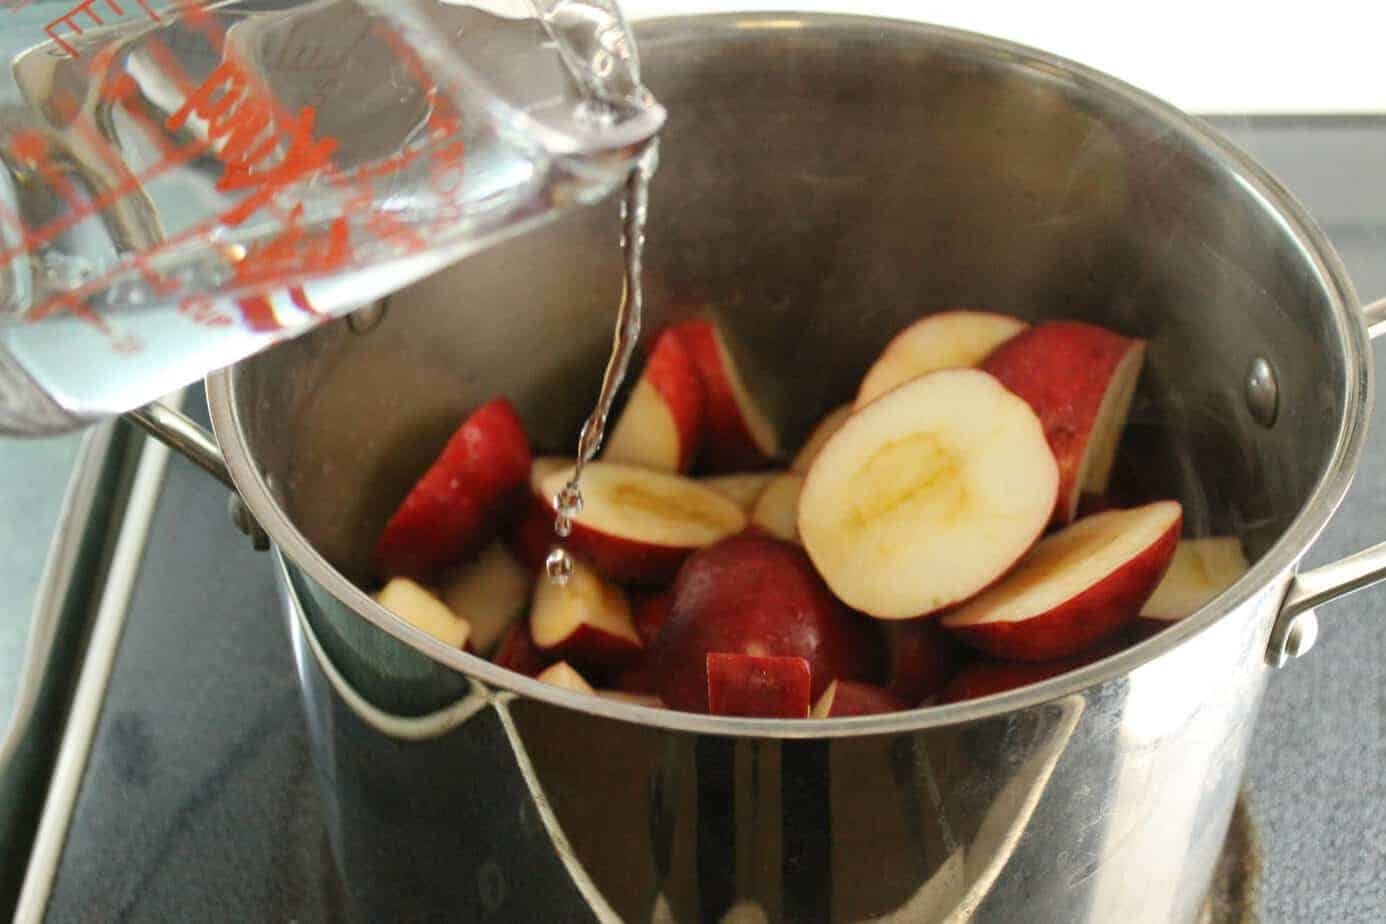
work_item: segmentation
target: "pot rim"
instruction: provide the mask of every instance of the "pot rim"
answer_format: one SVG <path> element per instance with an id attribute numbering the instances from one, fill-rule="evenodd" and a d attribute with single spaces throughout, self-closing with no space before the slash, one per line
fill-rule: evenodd
<path id="1" fill-rule="evenodd" d="M 1331 320 L 1345 348 L 1346 383 L 1340 396 L 1342 412 L 1330 459 L 1304 506 L 1269 550 L 1230 588 L 1209 605 L 1145 641 L 1085 667 L 1030 686 L 969 701 L 874 716 L 806 721 L 720 717 L 639 706 L 564 690 L 508 670 L 440 642 L 387 611 L 326 561 L 287 517 L 247 449 L 244 426 L 234 400 L 237 366 L 215 372 L 205 380 L 213 425 L 233 479 L 251 512 L 287 558 L 360 616 L 447 667 L 491 685 L 558 706 L 671 731 L 738 737 L 801 739 L 904 733 L 969 723 L 1048 703 L 1124 676 L 1171 651 L 1273 586 L 1277 603 L 1287 577 L 1327 523 L 1345 495 L 1362 453 L 1371 399 L 1368 342 L 1355 291 L 1335 248 L 1293 195 L 1259 165 L 1200 120 L 1109 75 L 1043 51 L 985 35 L 906 20 L 845 14 L 766 11 L 655 17 L 639 21 L 635 29 L 646 47 L 730 36 L 751 30 L 796 28 L 830 33 L 867 27 L 927 41 L 969 44 L 992 57 L 1003 57 L 1120 98 L 1154 116 L 1211 156 L 1275 215 L 1331 290 Z"/>

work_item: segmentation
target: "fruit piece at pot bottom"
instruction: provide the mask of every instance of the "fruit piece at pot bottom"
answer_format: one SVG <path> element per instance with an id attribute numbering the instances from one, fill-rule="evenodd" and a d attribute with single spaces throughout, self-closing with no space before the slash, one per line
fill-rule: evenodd
<path id="1" fill-rule="evenodd" d="M 603 460 L 674 472 L 687 471 L 696 454 L 702 431 L 704 391 L 697 369 L 680 338 L 672 332 L 667 331 L 656 338 L 645 367 L 607 438 L 602 453 Z"/>
<path id="2" fill-rule="evenodd" d="M 442 569 L 481 549 L 496 533 L 504 507 L 515 499 L 529 475 L 531 460 L 528 442 L 513 406 L 506 399 L 496 399 L 476 409 L 460 426 L 434 462 L 413 487 L 387 523 L 374 550 L 377 565 L 383 576 L 406 576 L 425 582 Z"/>
<path id="3" fill-rule="evenodd" d="M 1136 508 L 1095 514 L 1045 538 L 1001 581 L 940 621 L 942 625 L 970 645 L 993 656 L 1018 661 L 1046 661 L 1077 654 L 1114 636 L 1134 620 L 1166 571 L 1178 542 L 1182 509 L 1176 501 L 1160 501 Z"/>
<path id="4" fill-rule="evenodd" d="M 810 709 L 810 669 L 807 661 L 799 657 L 758 656 L 735 653 L 708 653 L 706 657 L 706 676 L 708 711 L 715 715 L 769 718 L 808 718 Z"/>
<path id="5" fill-rule="evenodd" d="M 440 597 L 452 612 L 466 618 L 471 626 L 470 646 L 480 655 L 489 656 L 508 628 L 524 615 L 533 584 L 533 572 L 515 559 L 501 542 L 492 542 L 476 559 L 457 569 L 442 585 Z"/>
<path id="6" fill-rule="evenodd" d="M 652 694 L 631 692 L 623 690 L 599 689 L 596 694 L 601 697 L 612 701 L 654 708 L 665 708 L 663 701 L 657 696 Z"/>
<path id="7" fill-rule="evenodd" d="M 593 462 L 584 468 L 581 483 L 583 510 L 574 518 L 572 533 L 565 546 L 610 580 L 651 585 L 667 584 L 690 553 L 740 531 L 746 526 L 746 515 L 737 505 L 690 478 L 616 463 Z M 541 492 L 552 510 L 554 497 L 571 479 L 571 469 L 562 469 L 543 478 Z"/>
<path id="8" fill-rule="evenodd" d="M 824 444 L 840 428 L 852 411 L 851 404 L 841 406 L 830 412 L 817 424 L 795 456 L 790 465 L 790 472 L 801 475 L 806 473 Z"/>
<path id="9" fill-rule="evenodd" d="M 936 619 L 881 623 L 887 653 L 886 690 L 912 706 L 917 706 L 936 694 L 954 676 L 962 661 L 962 655 L 956 642 L 938 624 Z"/>
<path id="10" fill-rule="evenodd" d="M 1093 325 L 1070 320 L 1037 324 L 998 347 L 980 366 L 1029 403 L 1042 423 L 1060 470 L 1060 486 L 1053 522 L 1063 524 L 1074 520 L 1082 492 L 1101 494 L 1107 490 L 1118 445 L 1133 400 L 1143 361 L 1145 344 Z"/>
<path id="11" fill-rule="evenodd" d="M 454 613 L 440 600 L 426 589 L 408 578 L 393 578 L 374 598 L 383 608 L 447 645 L 460 649 L 466 647 L 471 630 L 468 620 Z"/>
<path id="12" fill-rule="evenodd" d="M 1143 627 L 1154 631 L 1191 614 L 1212 600 L 1238 580 L 1250 568 L 1239 539 L 1233 536 L 1184 539 L 1178 543 L 1169 567 L 1161 581 L 1140 611 L 1141 622 L 1151 624 Z"/>
<path id="13" fill-rule="evenodd" d="M 798 514 L 799 500 L 804 482 L 804 476 L 790 473 L 777 476 L 767 485 L 751 512 L 749 525 L 752 529 L 785 541 L 798 542 Z"/>
<path id="14" fill-rule="evenodd" d="M 533 640 L 528 619 L 522 619 L 507 630 L 497 648 L 492 660 L 497 665 L 527 676 L 536 676 L 553 663 L 553 658 L 538 648 Z"/>
<path id="15" fill-rule="evenodd" d="M 1031 547 L 1050 519 L 1058 485 L 1058 471 L 1038 418 L 1027 404 L 983 371 L 960 369 L 930 373 L 897 388 L 855 412 L 825 444 L 807 475 L 799 501 L 799 536 L 814 564 L 838 597 L 857 610 L 883 619 L 910 619 L 967 600 L 1001 576 Z"/>
<path id="16" fill-rule="evenodd" d="M 880 641 L 872 626 L 834 599 L 800 547 L 766 537 L 745 534 L 724 540 L 692 555 L 681 570 L 673 588 L 673 605 L 649 656 L 649 666 L 663 699 L 672 709 L 707 711 L 706 655 L 714 653 L 805 658 L 811 670 L 812 696 L 818 696 L 832 679 L 869 680 L 876 678 L 881 662 Z"/>
<path id="17" fill-rule="evenodd" d="M 570 691 L 596 695 L 596 691 L 583 677 L 579 672 L 566 662 L 560 661 L 548 667 L 538 674 L 535 679 Z"/>
<path id="18" fill-rule="evenodd" d="M 756 398 L 751 394 L 719 328 L 705 319 L 685 323 L 671 329 L 681 340 L 698 371 L 703 387 L 704 409 L 702 442 L 699 459 L 713 470 L 726 472 L 761 467 L 773 461 L 779 454 L 778 434 Z"/>
<path id="19" fill-rule="evenodd" d="M 546 579 L 537 582 L 530 619 L 530 630 L 536 647 L 551 657 L 586 667 L 611 668 L 631 663 L 639 658 L 644 646 L 632 621 L 628 603 L 622 589 L 603 580 L 586 564 L 578 559 L 569 578 L 563 585 Z"/>
<path id="20" fill-rule="evenodd" d="M 975 660 L 963 666 L 938 695 L 937 701 L 940 705 L 983 697 L 1034 684 L 1078 669 L 1108 657 L 1125 647 L 1120 641 L 1108 643 L 1083 654 L 1048 662 L 1015 662 L 987 659 Z"/>
<path id="21" fill-rule="evenodd" d="M 916 704 L 908 703 L 885 689 L 871 684 L 835 680 L 827 688 L 813 706 L 811 718 L 838 718 L 879 714 L 909 709 Z"/>
<path id="22" fill-rule="evenodd" d="M 863 378 L 853 407 L 860 408 L 896 387 L 922 375 L 943 369 L 975 367 L 999 346 L 1027 328 L 1026 322 L 1009 316 L 972 310 L 952 310 L 924 317 L 910 325 L 894 337 Z"/>
<path id="23" fill-rule="evenodd" d="M 778 473 L 774 471 L 737 473 L 715 476 L 710 476 L 699 479 L 699 483 L 725 497 L 738 505 L 744 512 L 750 512 L 766 487 Z"/>

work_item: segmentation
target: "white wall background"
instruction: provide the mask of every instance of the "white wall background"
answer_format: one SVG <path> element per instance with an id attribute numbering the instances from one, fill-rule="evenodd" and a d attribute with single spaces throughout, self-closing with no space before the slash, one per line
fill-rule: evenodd
<path id="1" fill-rule="evenodd" d="M 790 0 L 620 0 L 630 18 L 680 12 L 705 12 L 745 9 L 855 12 L 926 21 L 982 32 L 1042 48 L 1108 72 L 1185 109 L 1201 113 L 1386 113 L 1386 4 L 1379 0 L 1201 0 L 1147 0 L 1138 4 L 1124 0 Z"/>

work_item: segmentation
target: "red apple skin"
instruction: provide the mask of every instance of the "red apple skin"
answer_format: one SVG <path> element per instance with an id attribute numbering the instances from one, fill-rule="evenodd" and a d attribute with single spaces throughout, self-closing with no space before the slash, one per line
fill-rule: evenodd
<path id="1" fill-rule="evenodd" d="M 706 692 L 709 713 L 717 715 L 763 718 L 808 718 L 810 705 L 810 670 L 808 662 L 800 657 L 759 656 L 734 653 L 708 653 L 705 660 Z"/>
<path id="2" fill-rule="evenodd" d="M 671 329 L 682 342 L 698 373 L 703 386 L 704 406 L 700 460 L 712 472 L 730 472 L 749 471 L 764 467 L 772 461 L 758 447 L 744 418 L 723 366 L 716 340 L 716 329 L 711 321 L 696 320 L 683 323 Z"/>
<path id="3" fill-rule="evenodd" d="M 660 696 L 672 709 L 707 712 L 706 656 L 712 652 L 804 658 L 810 666 L 813 699 L 834 679 L 875 680 L 881 665 L 880 636 L 832 595 L 801 548 L 783 541 L 741 533 L 694 553 L 681 569 L 673 589 L 673 605 L 650 654 L 651 668 L 660 685 Z"/>
<path id="4" fill-rule="evenodd" d="M 1067 658 L 1045 662 L 1020 663 L 988 659 L 978 659 L 966 664 L 940 692 L 936 701 L 940 705 L 974 699 L 1026 686 L 1061 675 L 1099 661 L 1127 647 L 1128 638 L 1120 637 L 1087 652 Z"/>
<path id="5" fill-rule="evenodd" d="M 667 619 L 673 603 L 673 594 L 671 590 L 665 590 L 633 601 L 634 605 L 632 617 L 636 629 L 646 647 L 652 646 Z"/>
<path id="6" fill-rule="evenodd" d="M 826 718 L 838 718 L 881 714 L 910 709 L 912 703 L 879 686 L 851 681 L 838 680 L 831 707 Z"/>
<path id="7" fill-rule="evenodd" d="M 542 647 L 535 643 L 536 650 L 551 661 L 563 660 L 580 669 L 600 673 L 604 676 L 606 671 L 618 670 L 638 663 L 644 650 L 626 638 L 611 633 L 589 624 L 583 624 L 576 627 L 574 631 L 548 648 Z"/>
<path id="8" fill-rule="evenodd" d="M 375 548 L 375 559 L 382 576 L 406 576 L 425 582 L 444 568 L 480 550 L 501 527 L 501 513 L 518 495 L 527 481 L 532 455 L 516 410 L 507 399 L 494 399 L 475 410 L 456 431 L 432 465 L 416 483 L 389 520 Z"/>
<path id="9" fill-rule="evenodd" d="M 946 627 L 955 637 L 984 653 L 1010 661 L 1043 662 L 1077 655 L 1121 634 L 1138 616 L 1141 607 L 1153 592 L 1169 565 L 1180 536 L 1182 518 L 1177 518 L 1161 537 L 1107 576 L 1072 598 L 1042 614 L 1017 622 L 993 622 L 963 627 Z"/>
<path id="10" fill-rule="evenodd" d="M 949 682 L 961 665 L 963 657 L 956 642 L 934 620 L 913 620 L 881 624 L 885 636 L 887 656 L 886 690 L 906 703 L 916 704 L 924 701 L 935 694 Z"/>
<path id="11" fill-rule="evenodd" d="M 1002 344 L 980 366 L 1030 405 L 1040 419 L 1059 468 L 1060 480 L 1054 522 L 1065 523 L 1072 521 L 1068 507 L 1076 485 L 1083 456 L 1109 381 L 1120 361 L 1137 342 L 1097 326 L 1076 321 L 1056 321 L 1035 325 Z"/>
<path id="12" fill-rule="evenodd" d="M 518 561 L 531 570 L 542 569 L 549 552 L 559 541 L 554 531 L 554 513 L 531 492 L 520 502 L 523 507 L 523 511 L 505 537 L 506 546 Z"/>
<path id="13" fill-rule="evenodd" d="M 566 548 L 589 563 L 600 574 L 611 581 L 643 587 L 656 587 L 670 583 L 693 550 L 687 547 L 662 546 L 604 533 L 574 520 L 571 535 L 563 542 Z"/>
<path id="14" fill-rule="evenodd" d="M 674 331 L 665 331 L 654 342 L 643 376 L 663 400 L 673 418 L 679 438 L 679 454 L 678 471 L 687 471 L 692 464 L 701 441 L 705 408 L 704 385 L 687 347 Z"/>
<path id="15" fill-rule="evenodd" d="M 618 674 L 613 685 L 616 690 L 623 692 L 643 694 L 658 695 L 660 685 L 658 677 L 647 654 L 645 658 L 636 665 Z"/>
<path id="16" fill-rule="evenodd" d="M 527 617 L 512 625 L 502 639 L 492 660 L 497 665 L 527 676 L 534 677 L 557 661 L 541 650 L 533 641 Z"/>

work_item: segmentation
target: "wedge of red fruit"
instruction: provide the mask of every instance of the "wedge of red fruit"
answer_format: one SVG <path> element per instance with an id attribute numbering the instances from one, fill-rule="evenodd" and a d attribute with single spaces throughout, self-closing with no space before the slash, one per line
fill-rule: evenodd
<path id="1" fill-rule="evenodd" d="M 690 352 L 676 331 L 666 331 L 655 339 L 643 373 L 637 381 L 624 408 L 606 439 L 602 459 L 672 472 L 686 472 L 694 460 L 702 437 L 705 399 L 703 384 Z"/>
<path id="2" fill-rule="evenodd" d="M 703 389 L 704 427 L 700 459 L 712 471 L 733 472 L 763 467 L 769 464 L 780 454 L 778 433 L 756 397 L 749 389 L 720 328 L 710 320 L 694 320 L 671 329 L 671 333 L 681 341 L 698 373 Z"/>
<path id="3" fill-rule="evenodd" d="M 708 711 L 715 715 L 768 718 L 808 718 L 810 710 L 810 666 L 803 657 L 764 656 L 735 653 L 708 653 L 705 659 Z"/>

